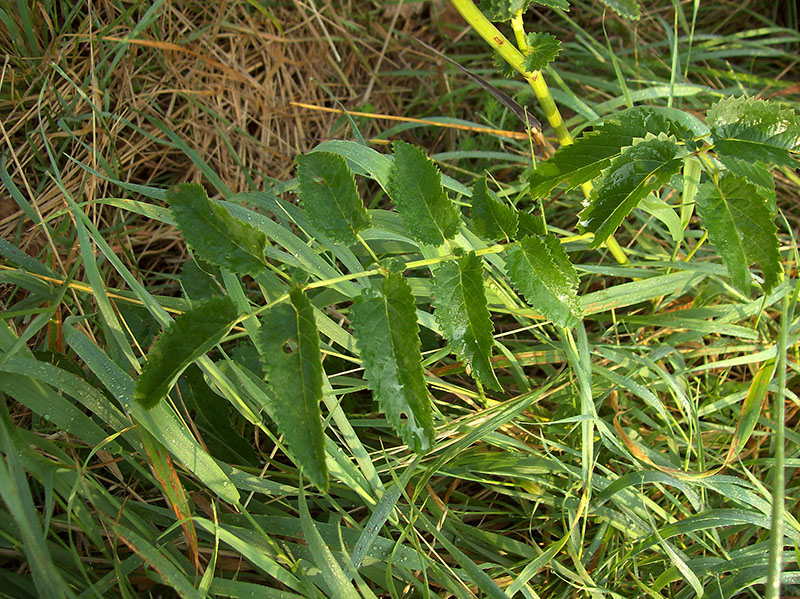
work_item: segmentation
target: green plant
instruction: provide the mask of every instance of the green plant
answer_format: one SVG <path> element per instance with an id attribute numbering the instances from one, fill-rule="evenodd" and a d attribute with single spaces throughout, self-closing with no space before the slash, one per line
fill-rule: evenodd
<path id="1" fill-rule="evenodd" d="M 779 236 L 774 171 L 783 175 L 795 166 L 800 134 L 795 114 L 783 105 L 740 97 L 720 100 L 701 119 L 676 108 L 641 106 L 611 114 L 542 163 L 511 192 L 480 176 L 468 186 L 444 175 L 421 149 L 397 140 L 390 155 L 355 142 L 331 141 L 297 158 L 297 178 L 260 191 L 226 195 L 214 201 L 200 185 L 134 186 L 87 167 L 87 171 L 149 201 L 110 197 L 99 202 L 179 228 L 192 255 L 180 275 L 181 297 L 160 296 L 120 262 L 103 231 L 53 172 L 67 203 L 86 283 L 74 282 L 3 242 L 4 280 L 16 286 L 0 330 L 0 389 L 33 414 L 30 427 L 12 413 L 0 412 L 0 494 L 11 518 L 0 518 L 10 551 L 22 546 L 44 594 L 137 596 L 132 576 L 167 585 L 181 596 L 352 597 L 554 597 L 583 592 L 592 596 L 733 597 L 762 582 L 768 566 L 775 583 L 797 584 L 796 572 L 779 570 L 800 527 L 783 497 L 782 435 L 795 441 L 788 458 L 797 459 L 797 435 L 784 428 L 784 400 L 791 400 L 798 339 L 796 247 L 789 228 Z M 584 231 L 574 236 L 548 209 L 534 215 L 526 208 L 557 193 Z M 629 242 L 630 262 L 608 266 L 592 251 L 614 234 Z M 0 572 L 10 596 L 28 597 L 24 575 Z M 245 560 L 252 570 L 224 567 L 222 548 Z M 4 185 L 21 204 L 25 201 L 0 162 Z M 85 553 L 107 568 L 96 574 L 78 558 Z M 593 184 L 585 205 L 568 190 Z M 62 325 L 55 314 L 66 305 L 79 307 Z M 769 418 L 760 409 L 769 392 L 775 395 Z M 124 280 L 127 290 L 107 289 L 111 276 Z M 94 303 L 68 298 L 89 292 Z M 303 475 L 321 492 L 306 492 Z"/>

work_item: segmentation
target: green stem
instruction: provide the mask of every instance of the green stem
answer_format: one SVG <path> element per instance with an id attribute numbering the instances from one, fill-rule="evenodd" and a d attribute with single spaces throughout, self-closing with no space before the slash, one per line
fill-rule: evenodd
<path id="1" fill-rule="evenodd" d="M 522 54 L 526 54 L 528 50 L 528 47 L 525 34 L 522 14 L 523 16 L 523 11 L 521 10 L 516 12 L 512 19 L 511 24 L 514 31 L 518 48 Z"/>
<path id="2" fill-rule="evenodd" d="M 781 324 L 777 349 L 777 391 L 774 396 L 772 413 L 775 430 L 773 458 L 773 484 L 769 558 L 768 563 L 768 577 L 766 587 L 766 599 L 780 599 L 782 560 L 784 545 L 785 473 L 785 408 L 787 336 L 789 325 L 789 293 L 783 297 L 782 304 Z"/>
<path id="3" fill-rule="evenodd" d="M 543 111 L 561 146 L 572 144 L 572 138 L 562 118 L 541 72 L 537 71 L 527 71 L 524 66 L 524 56 L 485 16 L 477 7 L 472 0 L 450 0 L 453 5 L 472 28 L 510 65 L 522 75 L 532 88 Z M 613 238 L 609 237 L 606 242 L 607 247 L 617 261 L 622 265 L 628 262 L 625 252 Z M 521 34 L 524 42 L 519 47 L 526 47 L 520 12 L 513 17 L 512 24 L 519 44 Z M 587 197 L 591 191 L 591 183 L 581 186 Z"/>

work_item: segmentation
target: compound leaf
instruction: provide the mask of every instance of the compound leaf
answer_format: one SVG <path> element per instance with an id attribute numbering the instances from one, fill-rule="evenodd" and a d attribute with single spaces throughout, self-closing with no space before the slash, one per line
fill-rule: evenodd
<path id="1" fill-rule="evenodd" d="M 367 212 L 361 201 L 354 176 L 345 159 L 338 155 L 325 152 L 315 152 L 296 157 L 298 168 L 299 189 L 298 194 L 302 204 L 312 223 L 335 242 L 350 245 L 357 244 L 357 233 L 369 226 L 370 222 Z"/>
<path id="2" fill-rule="evenodd" d="M 696 196 L 697 208 L 706 229 L 731 277 L 733 286 L 745 295 L 749 294 L 751 277 L 748 265 L 758 261 L 764 273 L 763 292 L 768 293 L 784 278 L 776 228 L 764 197 L 759 188 L 742 177 L 730 174 L 720 179 L 718 185 L 711 182 L 701 185 Z"/>
<path id="3" fill-rule="evenodd" d="M 516 289 L 521 292 L 530 306 L 539 311 L 556 325 L 564 327 L 574 327 L 582 317 L 577 295 L 578 277 L 565 252 L 556 238 L 551 233 L 543 239 L 537 236 L 527 236 L 514 245 L 508 250 L 506 259 L 507 275 Z"/>
<path id="4" fill-rule="evenodd" d="M 387 417 L 388 421 L 407 445 L 417 452 L 424 452 L 432 447 L 434 435 L 429 397 L 424 378 L 420 348 L 419 330 L 413 296 L 409 285 L 400 273 L 391 273 L 383 278 L 381 289 L 367 288 L 355 301 L 351 313 L 354 336 L 359 349 L 369 387 Z"/>
<path id="5" fill-rule="evenodd" d="M 233 302 L 226 296 L 218 296 L 204 302 L 176 317 L 174 321 L 157 340 L 149 352 L 147 361 L 137 382 L 134 399 L 140 403 L 144 409 L 152 409 L 166 395 L 182 373 L 196 360 L 222 341 L 238 319 L 238 312 Z"/>
<path id="6" fill-rule="evenodd" d="M 394 159 L 390 172 L 389 187 L 389 194 L 395 204 L 403 222 L 414 239 L 426 244 L 436 246 L 441 245 L 456 234 L 459 222 L 459 214 L 455 206 L 447 196 L 442 185 L 440 171 L 436 166 L 421 150 L 406 142 L 396 141 L 393 143 Z"/>
<path id="7" fill-rule="evenodd" d="M 487 387 L 497 391 L 501 389 L 491 364 L 491 353 L 494 343 L 492 335 L 493 329 L 484 289 L 482 262 L 473 251 L 461 257 L 458 261 L 443 264 L 435 271 L 432 283 L 434 315 L 455 354 L 466 364 L 474 377 Z"/>
<path id="8" fill-rule="evenodd" d="M 742 97 L 732 97 L 721 100 L 708 111 L 707 120 L 710 126 L 716 151 L 727 167 L 725 157 L 730 156 L 751 164 L 759 161 L 765 163 L 797 167 L 797 161 L 790 155 L 790 151 L 797 151 L 800 147 L 800 123 L 795 112 L 790 109 L 784 109 L 779 104 Z"/>
<path id="9" fill-rule="evenodd" d="M 267 246 L 267 236 L 251 225 L 232 216 L 227 210 L 210 199 L 201 185 L 188 183 L 176 186 L 166 193 L 166 198 L 177 224 L 187 243 L 201 259 L 209 263 L 232 272 L 256 276 L 266 268 L 264 253 Z"/>
<path id="10" fill-rule="evenodd" d="M 303 471 L 318 488 L 324 490 L 328 488 L 328 478 L 325 460 L 325 442 L 319 403 L 322 398 L 322 382 L 323 374 L 318 332 L 311 302 L 298 286 L 290 290 L 290 303 L 279 303 L 263 315 L 259 333 L 256 339 L 269 391 L 275 401 L 276 408 L 273 415 L 280 433 L 284 435 L 289 449 Z"/>
<path id="11" fill-rule="evenodd" d="M 535 32 L 527 35 L 526 41 L 528 48 L 524 62 L 524 68 L 529 72 L 542 70 L 557 57 L 561 50 L 561 42 L 554 36 L 550 34 L 542 32 Z"/>
<path id="12" fill-rule="evenodd" d="M 623 147 L 631 146 L 635 138 L 643 138 L 649 133 L 657 135 L 663 132 L 684 139 L 692 138 L 695 134 L 687 125 L 667 116 L 666 111 L 653 107 L 637 107 L 627 111 L 616 117 L 607 120 L 593 131 L 586 133 L 572 144 L 563 146 L 549 159 L 540 163 L 530 177 L 530 192 L 534 199 L 545 197 L 558 183 L 567 182 L 568 190 L 598 177 L 605 168 L 609 166 L 614 158 L 619 155 Z"/>
<path id="13" fill-rule="evenodd" d="M 516 210 L 502 203 L 491 196 L 488 190 L 485 176 L 475 182 L 472 188 L 472 196 L 471 200 L 472 208 L 471 215 L 476 234 L 486 239 L 494 241 L 498 239 L 512 239 L 516 236 L 518 227 L 518 214 Z"/>
<path id="14" fill-rule="evenodd" d="M 659 188 L 669 181 L 671 177 L 681 169 L 682 163 L 681 148 L 671 139 L 653 138 L 624 149 L 605 172 L 602 181 L 593 191 L 591 203 L 580 215 L 582 226 L 596 234 L 589 247 L 597 247 L 614 232 L 628 214 L 651 192 Z"/>

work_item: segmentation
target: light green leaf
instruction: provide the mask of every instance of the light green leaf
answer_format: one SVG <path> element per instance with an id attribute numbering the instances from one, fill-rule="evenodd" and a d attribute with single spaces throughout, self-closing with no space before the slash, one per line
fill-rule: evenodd
<path id="1" fill-rule="evenodd" d="M 447 196 L 442 185 L 440 171 L 436 166 L 421 150 L 410 144 L 397 140 L 393 143 L 394 159 L 390 172 L 389 195 L 395 204 L 403 222 L 414 239 L 426 244 L 436 246 L 441 245 L 456 234 L 459 223 L 459 214 L 455 206 Z"/>
<path id="2" fill-rule="evenodd" d="M 629 20 L 638 21 L 641 13 L 641 8 L 638 0 L 601 0 L 601 2 L 613 11 L 622 17 Z"/>
<path id="3" fill-rule="evenodd" d="M 715 149 L 720 157 L 731 156 L 750 163 L 760 161 L 771 165 L 775 164 L 796 167 L 798 161 L 788 153 L 800 149 L 800 123 L 795 112 L 790 109 L 786 109 L 775 103 L 743 97 L 723 98 L 708 111 L 707 120 L 710 126 Z"/>
<path id="4" fill-rule="evenodd" d="M 209 263 L 232 272 L 256 276 L 266 268 L 264 253 L 267 245 L 267 236 L 249 224 L 234 218 L 227 210 L 210 200 L 202 186 L 198 184 L 181 184 L 168 191 L 166 198 L 177 224 L 187 243 L 201 259 Z"/>
<path id="5" fill-rule="evenodd" d="M 768 294 L 784 278 L 776 227 L 765 200 L 758 187 L 738 175 L 729 175 L 720 179 L 719 184 L 707 183 L 700 185 L 697 197 L 697 208 L 706 229 L 731 277 L 733 286 L 745 295 L 749 295 L 751 277 L 748 265 L 758 261 L 764 273 L 763 291 Z"/>
<path id="6" fill-rule="evenodd" d="M 434 435 L 428 392 L 425 384 L 420 349 L 419 330 L 414 302 L 410 287 L 400 273 L 391 273 L 384 277 L 381 290 L 366 288 L 355 301 L 351 315 L 354 334 L 360 353 L 369 387 L 387 417 L 388 421 L 400 435 L 404 442 L 417 452 L 424 452 L 430 449 L 433 443 Z"/>
<path id="7" fill-rule="evenodd" d="M 666 202 L 654 194 L 650 194 L 641 200 L 639 207 L 644 211 L 662 222 L 668 229 L 672 240 L 677 243 L 683 240 L 683 228 L 680 218 L 673 208 Z"/>
<path id="8" fill-rule="evenodd" d="M 186 368 L 221 342 L 236 322 L 238 317 L 237 308 L 227 296 L 220 296 L 211 299 L 176 317 L 174 321 L 155 343 L 148 354 L 148 359 L 137 382 L 134 398 L 146 409 L 152 409 L 169 391 Z"/>
<path id="9" fill-rule="evenodd" d="M 442 265 L 434 272 L 432 290 L 434 298 L 434 315 L 451 347 L 458 357 L 469 367 L 474 377 L 487 387 L 498 391 L 502 390 L 491 365 L 491 352 L 494 344 L 492 335 L 493 329 L 484 289 L 482 261 L 471 251 L 456 262 L 449 262 Z"/>
<path id="10" fill-rule="evenodd" d="M 306 543 L 311 551 L 311 555 L 320 571 L 325 582 L 328 586 L 332 597 L 336 599 L 360 599 L 360 595 L 350 581 L 319 532 L 310 514 L 303 488 L 300 485 L 298 504 L 301 524 Z"/>
<path id="11" fill-rule="evenodd" d="M 670 117 L 665 111 L 652 107 L 636 107 L 606 121 L 600 126 L 578 138 L 570 145 L 563 146 L 549 159 L 539 164 L 530 179 L 530 193 L 534 199 L 544 197 L 559 183 L 566 182 L 569 190 L 596 177 L 620 154 L 623 147 L 631 146 L 635 138 L 643 138 L 649 133 L 656 135 L 663 133 L 672 134 L 681 139 L 694 138 L 694 133 L 688 125 Z"/>
<path id="12" fill-rule="evenodd" d="M 557 239 L 552 234 L 543 239 L 536 236 L 525 237 L 508 250 L 506 262 L 508 276 L 515 288 L 522 293 L 529 305 L 539 311 L 556 325 L 564 327 L 573 327 L 581 320 L 581 311 L 577 296 L 578 276 Z"/>
<path id="13" fill-rule="evenodd" d="M 549 8 L 560 9 L 565 11 L 569 11 L 570 4 L 568 0 L 534 0 L 535 4 Z"/>
<path id="14" fill-rule="evenodd" d="M 518 213 L 513 208 L 502 203 L 491 196 L 488 190 L 485 176 L 475 181 L 472 190 L 472 196 L 471 200 L 472 208 L 471 214 L 475 233 L 481 237 L 493 241 L 499 239 L 514 239 L 517 233 L 518 225 Z"/>
<path id="15" fill-rule="evenodd" d="M 681 148 L 671 139 L 653 138 L 624 149 L 606 171 L 600 184 L 593 190 L 591 204 L 580 214 L 581 226 L 596 234 L 589 247 L 598 247 L 614 232 L 628 214 L 650 193 L 667 183 L 673 174 L 679 171 L 682 163 Z"/>
<path id="16" fill-rule="evenodd" d="M 683 229 L 689 224 L 694 208 L 695 197 L 700 183 L 701 173 L 701 163 L 693 154 L 684 158 L 683 169 L 683 186 L 681 202 L 681 225 Z"/>
<path id="17" fill-rule="evenodd" d="M 370 222 L 368 215 L 361 201 L 354 176 L 345 159 L 338 155 L 326 152 L 315 152 L 296 157 L 298 168 L 299 189 L 298 195 L 311 222 L 333 241 L 344 244 L 353 245 L 357 243 L 357 233 L 369 226 Z"/>
<path id="18" fill-rule="evenodd" d="M 290 292 L 290 303 L 281 303 L 272 308 L 263 316 L 257 342 L 270 393 L 277 407 L 273 415 L 279 430 L 286 439 L 289 449 L 312 483 L 322 490 L 328 490 L 328 479 L 325 458 L 325 446 L 321 412 L 319 403 L 322 398 L 322 360 L 319 345 L 320 341 L 314 317 L 313 306 L 301 289 L 294 287 Z"/>
<path id="19" fill-rule="evenodd" d="M 538 71 L 543 69 L 558 56 L 561 50 L 561 42 L 554 36 L 550 34 L 542 32 L 535 32 L 527 35 L 526 41 L 528 46 L 524 62 L 524 68 L 529 72 Z"/>

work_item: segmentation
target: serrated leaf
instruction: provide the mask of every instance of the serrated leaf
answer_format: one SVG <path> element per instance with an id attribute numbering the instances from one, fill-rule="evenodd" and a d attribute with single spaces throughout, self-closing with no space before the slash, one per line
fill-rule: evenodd
<path id="1" fill-rule="evenodd" d="M 137 382 L 134 397 L 145 409 L 152 409 L 169 391 L 186 368 L 222 341 L 238 319 L 238 312 L 232 301 L 226 296 L 219 296 L 204 302 L 176 317 L 174 321 L 164 332 L 155 343 L 148 354 L 148 359 Z"/>
<path id="2" fill-rule="evenodd" d="M 429 396 L 425 385 L 420 348 L 419 331 L 414 301 L 409 285 L 400 273 L 391 273 L 383 278 L 381 289 L 368 288 L 355 300 L 351 315 L 354 335 L 359 349 L 369 387 L 385 414 L 390 425 L 397 431 L 404 442 L 416 452 L 425 452 L 432 447 L 434 435 Z"/>
<path id="3" fill-rule="evenodd" d="M 518 225 L 518 213 L 513 208 L 502 203 L 491 196 L 488 190 L 485 176 L 473 183 L 471 201 L 472 207 L 471 216 L 476 234 L 482 237 L 493 241 L 504 238 L 513 239 L 517 233 Z"/>
<path id="4" fill-rule="evenodd" d="M 523 295 L 530 306 L 539 311 L 556 325 L 569 328 L 574 326 L 582 319 L 576 291 L 578 282 L 577 274 L 557 239 L 551 234 L 544 239 L 534 236 L 525 237 L 508 250 L 506 259 L 507 275 L 516 289 Z"/>
<path id="5" fill-rule="evenodd" d="M 517 12 L 526 10 L 532 0 L 480 0 L 479 7 L 487 18 L 495 22 L 502 22 L 510 20 Z"/>
<path id="6" fill-rule="evenodd" d="M 461 257 L 458 261 L 443 264 L 434 272 L 432 286 L 434 315 L 455 354 L 469 367 L 471 374 L 485 386 L 497 391 L 502 391 L 491 364 L 491 354 L 494 343 L 492 334 L 493 329 L 484 289 L 482 261 L 472 252 Z"/>
<path id="7" fill-rule="evenodd" d="M 557 57 L 561 50 L 561 42 L 554 36 L 550 34 L 542 32 L 535 32 L 527 35 L 526 41 L 528 48 L 524 61 L 524 67 L 526 71 L 530 72 L 542 70 Z"/>
<path id="8" fill-rule="evenodd" d="M 421 150 L 406 142 L 397 141 L 393 142 L 394 158 L 390 173 L 389 194 L 404 224 L 413 238 L 423 243 L 434 246 L 442 245 L 446 240 L 455 236 L 459 223 L 459 214 L 456 207 L 447 196 L 442 185 L 440 171 L 436 166 Z"/>
<path id="9" fill-rule="evenodd" d="M 602 3 L 618 15 L 626 19 L 636 21 L 640 20 L 641 8 L 640 3 L 636 0 L 601 0 Z"/>
<path id="10" fill-rule="evenodd" d="M 760 161 L 770 165 L 782 165 L 797 167 L 797 161 L 788 152 L 800 150 L 800 123 L 795 112 L 790 109 L 786 109 L 775 103 L 743 97 L 722 99 L 708 111 L 707 120 L 711 129 L 715 149 L 720 157 L 731 156 L 750 163 Z"/>
<path id="11" fill-rule="evenodd" d="M 549 8 L 560 9 L 565 11 L 569 11 L 570 4 L 568 0 L 534 0 L 535 4 Z"/>
<path id="12" fill-rule="evenodd" d="M 751 276 L 748 265 L 758 261 L 764 273 L 763 291 L 768 294 L 784 278 L 776 228 L 765 201 L 758 187 L 738 175 L 727 175 L 716 184 L 711 182 L 700 185 L 696 199 L 697 208 L 706 229 L 731 277 L 733 286 L 745 295 L 749 295 Z"/>
<path id="13" fill-rule="evenodd" d="M 519 211 L 517 212 L 519 224 L 515 239 L 516 241 L 528 235 L 545 235 L 546 231 L 544 223 L 541 217 L 532 214 L 527 212 Z"/>
<path id="14" fill-rule="evenodd" d="M 335 242 L 350 245 L 357 244 L 357 233 L 369 226 L 370 220 L 359 195 L 354 175 L 344 158 L 335 154 L 317 151 L 309 154 L 297 156 L 299 188 L 298 194 L 303 207 L 312 223 Z"/>
<path id="15" fill-rule="evenodd" d="M 572 144 L 563 146 L 549 159 L 540 163 L 530 177 L 530 192 L 534 200 L 544 197 L 559 183 L 566 182 L 569 190 L 597 177 L 620 153 L 623 147 L 631 146 L 635 138 L 643 138 L 649 133 L 655 135 L 662 133 L 672 134 L 682 139 L 692 138 L 695 134 L 687 126 L 670 118 L 663 112 L 654 107 L 636 107 L 625 112 L 617 117 L 607 120 L 593 131 L 586 133 Z"/>
<path id="16" fill-rule="evenodd" d="M 265 234 L 249 224 L 234 217 L 224 208 L 210 200 L 203 187 L 198 184 L 181 184 L 169 190 L 166 194 L 166 200 L 169 205 L 178 226 L 187 243 L 202 260 L 219 267 L 236 273 L 256 276 L 266 268 L 264 253 L 267 246 L 267 238 Z"/>
<path id="17" fill-rule="evenodd" d="M 273 416 L 279 431 L 283 434 L 292 455 L 315 486 L 322 490 L 328 489 L 328 478 L 325 460 L 325 444 L 320 406 L 323 374 L 321 353 L 319 347 L 320 342 L 311 302 L 299 287 L 293 287 L 290 291 L 290 302 L 277 304 L 263 315 L 259 333 L 256 339 L 268 388 L 276 406 Z"/>
<path id="18" fill-rule="evenodd" d="M 653 138 L 624 149 L 605 172 L 599 185 L 594 188 L 590 205 L 580 215 L 580 225 L 596 234 L 589 247 L 598 247 L 609 237 L 643 198 L 669 181 L 672 176 L 680 170 L 682 163 L 681 148 L 671 139 Z"/>

